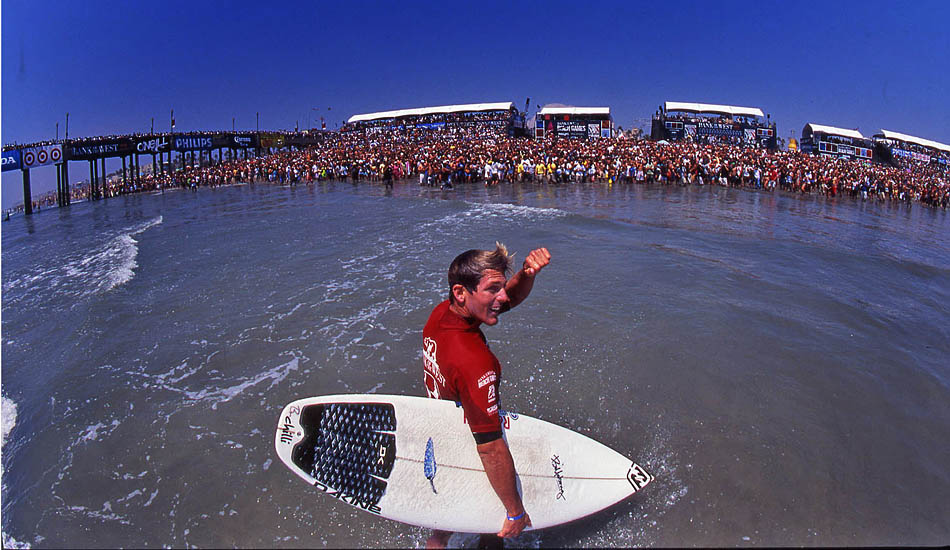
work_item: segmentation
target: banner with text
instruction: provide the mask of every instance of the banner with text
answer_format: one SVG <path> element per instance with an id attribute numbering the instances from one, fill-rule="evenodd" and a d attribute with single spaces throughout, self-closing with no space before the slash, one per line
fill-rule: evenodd
<path id="1" fill-rule="evenodd" d="M 177 136 L 173 137 L 173 149 L 177 151 L 209 150 L 213 148 L 213 136 L 201 134 L 195 134 L 197 135 Z"/>
<path id="2" fill-rule="evenodd" d="M 93 160 L 105 157 L 125 156 L 134 152 L 135 148 L 131 138 L 120 138 L 120 139 L 101 141 L 85 141 L 71 142 L 67 149 L 67 156 L 68 160 Z"/>
<path id="3" fill-rule="evenodd" d="M 556 133 L 559 137 L 578 138 L 588 138 L 588 125 L 583 121 L 556 121 L 555 126 Z"/>
<path id="4" fill-rule="evenodd" d="M 143 154 L 155 154 L 167 152 L 171 149 L 171 139 L 167 136 L 154 137 L 148 136 L 144 136 L 136 139 L 135 147 L 136 152 Z"/>
<path id="5" fill-rule="evenodd" d="M 213 139 L 213 148 L 229 149 L 232 148 L 238 149 L 251 148 L 256 148 L 258 145 L 257 135 L 228 134 L 226 135 L 215 135 Z"/>
<path id="6" fill-rule="evenodd" d="M 2 156 L 2 171 L 21 169 L 21 154 L 19 149 L 15 149 L 13 150 L 3 151 Z"/>
<path id="7" fill-rule="evenodd" d="M 702 135 L 707 135 L 733 137 L 743 137 L 743 132 L 741 128 L 730 124 L 714 123 L 699 123 L 697 126 L 697 134 Z"/>

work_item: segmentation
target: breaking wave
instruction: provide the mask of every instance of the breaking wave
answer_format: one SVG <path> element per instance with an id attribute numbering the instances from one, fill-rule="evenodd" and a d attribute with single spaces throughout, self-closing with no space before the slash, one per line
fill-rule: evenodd
<path id="1" fill-rule="evenodd" d="M 48 297 L 35 296 L 29 290 L 39 288 L 51 295 L 79 298 L 106 292 L 126 283 L 133 278 L 137 267 L 138 243 L 135 237 L 147 230 L 162 223 L 162 215 L 158 217 L 123 230 L 92 249 L 67 253 L 65 258 L 47 258 L 45 262 L 34 267 L 32 272 L 17 274 L 3 284 L 5 299 L 15 302 L 25 299 L 44 299 Z"/>

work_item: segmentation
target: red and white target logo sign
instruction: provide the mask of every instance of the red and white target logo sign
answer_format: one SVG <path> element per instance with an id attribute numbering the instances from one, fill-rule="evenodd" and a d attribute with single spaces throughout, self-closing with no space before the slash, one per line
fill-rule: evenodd
<path id="1" fill-rule="evenodd" d="M 63 157 L 61 145 L 54 145 L 24 150 L 22 156 L 22 163 L 24 168 L 28 168 L 61 162 Z"/>

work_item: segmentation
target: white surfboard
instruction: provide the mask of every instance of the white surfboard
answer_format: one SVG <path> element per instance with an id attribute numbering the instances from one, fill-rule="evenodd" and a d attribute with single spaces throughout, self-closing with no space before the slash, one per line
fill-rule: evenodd
<path id="1" fill-rule="evenodd" d="M 461 408 L 453 402 L 419 397 L 363 394 L 322 396 L 298 400 L 286 406 L 280 416 L 275 437 L 276 450 L 282 462 L 303 479 L 331 497 L 371 513 L 405 523 L 456 532 L 491 533 L 499 531 L 507 513 L 489 483 Z M 524 415 L 503 412 L 504 433 L 514 461 L 524 505 L 536 530 L 588 516 L 636 493 L 654 479 L 642 467 L 600 443 L 568 429 Z"/>

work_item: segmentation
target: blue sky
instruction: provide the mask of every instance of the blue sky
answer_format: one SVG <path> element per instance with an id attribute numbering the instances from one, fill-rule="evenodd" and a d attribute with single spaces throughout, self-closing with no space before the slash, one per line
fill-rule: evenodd
<path id="1" fill-rule="evenodd" d="M 785 139 L 809 122 L 859 129 L 867 136 L 885 128 L 950 144 L 950 2 L 700 2 L 640 4 L 633 2 L 310 2 L 292 3 L 176 1 L 146 2 L 6 0 L 2 2 L 2 116 L 0 127 L 4 144 L 54 138 L 58 121 L 62 137 L 68 110 L 71 137 L 147 131 L 154 116 L 156 129 L 167 130 L 170 108 L 175 110 L 177 130 L 230 129 L 254 129 L 258 111 L 262 129 L 304 127 L 316 108 L 334 125 L 354 114 L 389 109 L 488 101 L 514 101 L 517 106 L 557 103 L 582 106 L 609 106 L 619 126 L 642 125 L 663 101 L 690 101 L 759 107 L 772 116 Z M 2 202 L 5 208 L 22 199 L 21 176 L 16 171 L 3 173 Z M 50 167 L 32 170 L 34 195 L 55 188 L 55 171 Z M 86 164 L 70 164 L 73 181 L 88 173 Z"/>

